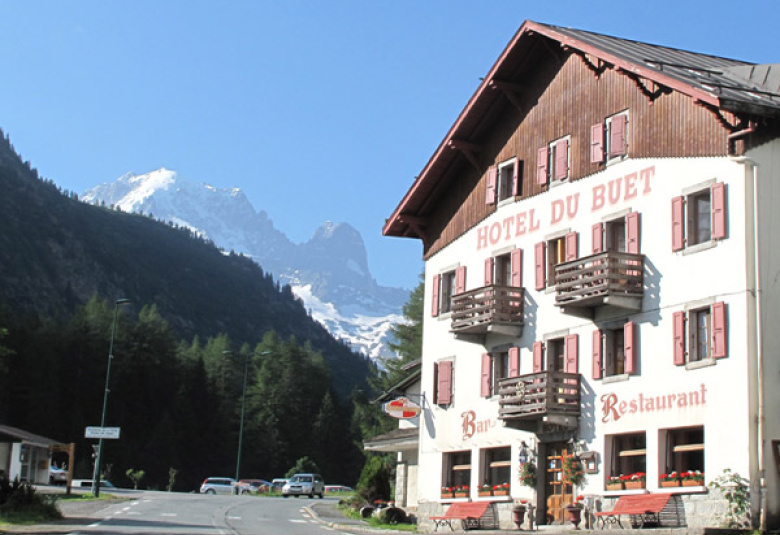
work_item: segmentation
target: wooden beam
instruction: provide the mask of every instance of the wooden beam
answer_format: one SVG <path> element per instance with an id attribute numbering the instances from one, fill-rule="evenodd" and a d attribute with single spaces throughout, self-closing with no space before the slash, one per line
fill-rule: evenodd
<path id="1" fill-rule="evenodd" d="M 519 111 L 523 111 L 523 108 L 518 97 L 524 89 L 523 85 L 516 83 L 492 79 L 488 85 L 491 89 L 500 89 L 507 98 Z"/>
<path id="2" fill-rule="evenodd" d="M 478 172 L 482 172 L 482 168 L 474 153 L 480 151 L 482 147 L 479 145 L 468 141 L 451 139 L 448 144 L 450 148 L 461 152 Z"/>

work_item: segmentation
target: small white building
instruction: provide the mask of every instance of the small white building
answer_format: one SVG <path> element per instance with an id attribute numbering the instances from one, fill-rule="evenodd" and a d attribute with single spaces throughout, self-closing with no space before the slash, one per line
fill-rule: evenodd
<path id="1" fill-rule="evenodd" d="M 511 527 L 511 500 L 527 499 L 535 503 L 538 524 L 562 523 L 564 507 L 581 493 L 592 507 L 607 510 L 623 494 L 671 492 L 688 528 L 719 526 L 726 502 L 708 485 L 728 468 L 749 480 L 753 518 L 769 530 L 780 528 L 780 300 L 780 65 L 759 65 L 526 21 L 504 50 L 386 224 L 384 235 L 421 239 L 424 249 L 426 287 L 421 389 L 429 403 L 420 419 L 417 490 L 421 524 L 457 499 L 498 501 L 501 526 Z M 585 481 L 573 488 L 563 476 L 563 461 L 572 454 L 584 462 Z M 538 475 L 535 487 L 521 486 L 520 470 L 532 462 Z M 669 473 L 691 473 L 686 481 L 662 481 Z M 466 498 L 454 498 L 449 488 L 466 489 Z"/>
<path id="2" fill-rule="evenodd" d="M 49 484 L 49 470 L 51 458 L 50 447 L 60 444 L 57 441 L 10 426 L 0 425 L 0 479 L 6 478 L 9 482 L 17 479 L 22 482 L 26 482 L 34 484 Z"/>

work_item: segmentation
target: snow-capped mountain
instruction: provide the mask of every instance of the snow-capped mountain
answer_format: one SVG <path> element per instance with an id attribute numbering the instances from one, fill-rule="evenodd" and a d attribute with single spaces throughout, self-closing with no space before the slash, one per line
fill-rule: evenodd
<path id="1" fill-rule="evenodd" d="M 358 231 L 346 223 L 324 223 L 305 244 L 293 244 L 282 231 L 277 230 L 264 211 L 256 211 L 244 194 L 237 188 L 218 188 L 185 180 L 174 171 L 162 168 L 142 175 L 128 173 L 113 182 L 94 187 L 80 197 L 85 202 L 118 206 L 124 211 L 141 213 L 188 228 L 213 242 L 220 248 L 249 256 L 281 282 L 289 284 L 317 321 L 321 322 L 334 336 L 349 342 L 353 348 L 373 358 L 391 356 L 388 342 L 390 326 L 403 320 L 401 310 L 409 295 L 406 289 L 379 286 L 370 274 L 364 242 Z"/>

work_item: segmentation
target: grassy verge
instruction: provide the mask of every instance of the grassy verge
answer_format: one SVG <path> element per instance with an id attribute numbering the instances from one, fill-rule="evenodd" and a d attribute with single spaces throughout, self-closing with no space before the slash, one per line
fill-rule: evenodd
<path id="1" fill-rule="evenodd" d="M 383 523 L 378 519 L 374 517 L 362 518 L 360 512 L 347 505 L 339 504 L 338 508 L 346 517 L 365 521 L 369 525 L 374 528 L 404 532 L 417 532 L 417 526 L 414 524 L 406 524 L 402 523 L 392 524 Z"/>

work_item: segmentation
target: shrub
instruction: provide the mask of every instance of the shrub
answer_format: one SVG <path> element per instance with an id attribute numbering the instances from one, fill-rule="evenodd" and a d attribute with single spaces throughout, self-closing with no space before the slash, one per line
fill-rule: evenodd
<path id="1" fill-rule="evenodd" d="M 369 503 L 374 503 L 375 500 L 389 500 L 391 496 L 390 471 L 382 457 L 376 456 L 372 456 L 367 459 L 360 476 L 357 486 L 357 494 L 364 500 Z"/>
<path id="2" fill-rule="evenodd" d="M 61 519 L 61 514 L 52 500 L 36 493 L 32 486 L 26 483 L 22 484 L 17 479 L 12 484 L 5 480 L 0 480 L 0 517 L 7 520 L 22 519 Z"/>

